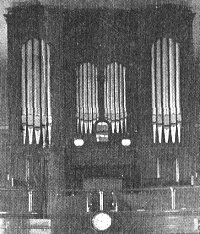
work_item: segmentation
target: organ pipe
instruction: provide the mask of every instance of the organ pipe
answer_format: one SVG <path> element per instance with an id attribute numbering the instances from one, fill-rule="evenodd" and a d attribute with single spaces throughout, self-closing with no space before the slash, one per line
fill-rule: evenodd
<path id="1" fill-rule="evenodd" d="M 44 40 L 30 39 L 24 44 L 23 44 L 21 52 L 22 54 L 22 78 L 21 82 L 22 100 L 22 117 L 23 139 L 24 145 L 27 140 L 29 144 L 33 144 L 33 139 L 35 139 L 36 144 L 39 144 L 43 138 L 43 146 L 47 145 L 46 144 L 46 138 L 48 138 L 48 144 L 51 144 L 51 129 L 52 121 L 51 110 L 50 87 L 50 50 L 49 45 L 44 42 Z"/>
<path id="2" fill-rule="evenodd" d="M 163 38 L 162 49 L 162 54 L 163 52 L 162 59 L 162 76 L 163 82 L 162 80 L 163 86 L 163 112 L 164 130 L 165 142 L 168 143 L 169 137 L 169 101 L 168 95 L 169 91 L 168 86 L 169 83 L 168 78 L 168 66 L 167 49 L 167 39 L 165 38 Z"/>
<path id="3" fill-rule="evenodd" d="M 161 177 L 160 172 L 160 161 L 158 157 L 157 160 L 157 178 L 159 179 Z"/>
<path id="4" fill-rule="evenodd" d="M 179 162 L 177 158 L 175 162 L 176 166 L 176 181 L 178 184 L 180 179 L 179 168 Z"/>
<path id="5" fill-rule="evenodd" d="M 34 123 L 35 131 L 36 143 L 39 144 L 40 138 L 40 132 L 41 134 L 40 125 L 40 115 L 41 117 L 40 108 L 40 69 L 39 62 L 40 64 L 39 51 L 39 41 L 35 39 L 33 40 L 34 44 L 34 47 L 33 45 L 34 50 L 33 55 L 34 53 L 34 62 L 33 60 L 34 68 L 34 79 L 33 83 L 34 87 L 34 113 Z"/>
<path id="6" fill-rule="evenodd" d="M 84 63 L 79 66 L 76 70 L 77 77 L 76 86 L 77 93 L 76 97 L 77 121 L 77 132 L 86 133 L 84 134 L 90 133 L 91 135 L 94 124 L 98 119 L 99 118 L 98 101 L 98 94 L 97 73 L 97 68 L 93 65 L 95 64 L 88 63 Z"/>
<path id="7" fill-rule="evenodd" d="M 171 117 L 171 126 L 172 140 L 173 144 L 175 142 L 176 126 L 176 108 L 175 91 L 175 72 L 174 55 L 174 44 L 172 40 L 170 38 L 169 41 L 169 62 L 170 80 L 170 99 Z"/>
<path id="8" fill-rule="evenodd" d="M 126 99 L 126 83 L 125 79 L 126 73 L 126 68 L 120 64 L 115 62 L 107 65 L 104 70 L 104 105 L 105 119 L 109 121 L 111 124 L 112 133 L 127 132 L 127 122 Z M 76 96 L 77 122 L 77 131 L 83 134 L 92 133 L 93 126 L 95 122 L 99 119 L 98 100 L 98 96 L 97 67 L 90 63 L 82 63 L 76 70 L 76 77 L 77 75 L 76 88 L 77 91 Z"/>
<path id="9" fill-rule="evenodd" d="M 50 47 L 48 46 L 46 47 L 47 53 L 47 57 L 46 55 L 47 59 L 47 88 L 46 86 L 47 94 L 47 114 L 48 120 L 47 118 L 48 124 L 48 141 L 50 145 L 51 143 L 51 137 L 52 121 L 51 105 L 51 101 L 50 84 Z"/>
<path id="10" fill-rule="evenodd" d="M 26 82 L 25 75 L 26 73 L 25 68 L 26 64 L 25 57 L 25 52 L 26 50 L 25 45 L 23 45 L 22 50 L 22 80 L 21 84 L 22 96 L 22 121 L 23 137 L 23 142 L 25 145 L 26 135 L 27 128 L 26 123 L 27 119 L 26 118 Z"/>
<path id="11" fill-rule="evenodd" d="M 151 54 L 152 62 L 151 68 L 152 67 L 151 71 L 152 83 L 152 116 L 153 132 L 153 140 L 155 144 L 156 140 L 156 121 L 157 117 L 156 108 L 157 110 L 156 105 L 156 93 L 155 76 L 155 60 L 154 51 L 155 51 L 154 47 L 155 47 L 153 43 Z"/>
<path id="12" fill-rule="evenodd" d="M 182 121 L 181 115 L 180 98 L 180 49 L 179 44 L 176 44 L 176 98 L 177 114 L 177 120 L 178 136 L 178 140 L 180 143 L 181 139 L 181 119 Z"/>
<path id="13" fill-rule="evenodd" d="M 33 134 L 33 91 L 32 93 L 33 89 L 33 59 L 33 41 L 31 40 L 29 40 L 27 44 L 27 80 L 27 91 L 26 89 L 27 97 L 27 108 L 28 114 L 27 112 L 28 118 L 28 128 L 29 144 L 32 144 Z"/>
<path id="14" fill-rule="evenodd" d="M 116 132 L 117 133 L 122 132 L 122 133 L 127 131 L 127 121 L 126 100 L 126 82 L 125 78 L 126 74 L 126 68 L 120 64 L 119 65 L 116 61 L 115 63 L 108 64 L 104 71 L 105 76 L 104 87 L 104 100 L 105 114 L 105 118 L 111 123 L 112 133 Z"/>
<path id="15" fill-rule="evenodd" d="M 168 143 L 171 134 L 171 140 L 174 144 L 177 139 L 180 143 L 181 129 L 181 119 L 180 96 L 180 53 L 179 44 L 175 42 L 170 38 L 163 38 L 157 40 L 152 46 L 151 51 L 151 55 L 152 61 L 151 65 L 152 87 L 152 114 L 153 134 L 153 138 L 154 144 L 156 141 L 156 137 L 158 134 L 158 141 L 160 144 L 163 140 L 166 143 Z M 164 139 L 161 138 L 164 134 Z"/>
<path id="16" fill-rule="evenodd" d="M 157 65 L 156 69 L 157 73 L 156 74 L 156 86 L 157 96 L 156 94 L 157 100 L 156 98 L 157 104 L 157 125 L 158 131 L 159 143 L 161 143 L 162 137 L 162 101 L 161 96 L 162 92 L 161 85 L 161 47 L 161 41 L 159 40 L 157 41 L 156 60 Z"/>

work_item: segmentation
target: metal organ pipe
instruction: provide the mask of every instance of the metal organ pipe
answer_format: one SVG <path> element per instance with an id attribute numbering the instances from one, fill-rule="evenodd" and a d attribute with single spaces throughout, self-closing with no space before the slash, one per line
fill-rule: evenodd
<path id="1" fill-rule="evenodd" d="M 168 144 L 170 133 L 172 142 L 175 143 L 176 139 L 176 135 L 178 135 L 178 142 L 180 142 L 181 128 L 181 119 L 180 96 L 180 57 L 179 44 L 175 42 L 171 39 L 166 38 L 162 38 L 157 40 L 152 46 L 151 51 L 151 55 L 152 61 L 151 65 L 152 87 L 152 114 L 153 134 L 153 138 L 154 144 L 156 141 L 156 137 L 158 133 L 158 142 L 160 143 L 163 141 Z M 164 138 L 162 141 L 163 129 L 164 131 Z"/>
<path id="2" fill-rule="evenodd" d="M 125 97 L 123 92 L 124 90 L 124 89 L 119 87 L 119 99 L 120 99 L 119 103 L 119 107 L 120 117 L 119 115 L 120 121 L 120 125 L 123 126 L 124 125 L 123 121 L 124 123 L 124 121 L 123 117 L 126 110 L 124 110 L 124 103 L 122 98 L 120 98 L 124 96 L 126 99 L 126 95 Z M 125 79 L 125 76 L 123 77 L 122 69 L 122 65 L 120 63 L 119 68 L 119 81 L 120 87 L 123 83 L 123 78 Z M 122 133 L 124 129 L 123 128 L 122 126 L 122 129 Z M 123 111 L 121 114 L 121 110 L 123 109 Z M 125 125 L 126 127 L 126 124 Z"/>
<path id="3" fill-rule="evenodd" d="M 115 120 L 116 122 L 115 115 L 115 101 L 114 103 L 115 99 L 115 86 L 114 82 L 115 84 L 114 75 L 114 64 L 110 64 L 109 67 L 110 65 L 110 76 L 109 78 L 111 82 L 110 88 L 111 87 L 110 93 L 111 99 L 110 104 L 111 102 L 111 111 L 110 115 L 111 121 L 112 133 L 114 133 L 115 129 Z"/>
<path id="4" fill-rule="evenodd" d="M 109 93 L 112 91 L 110 91 L 111 83 L 110 78 L 108 81 L 107 78 L 110 77 L 110 67 L 108 64 L 107 69 L 104 69 L 104 76 L 106 77 L 106 81 L 104 81 L 104 101 L 105 105 L 104 103 L 105 111 L 105 117 L 106 119 L 110 119 L 111 117 L 110 115 L 111 111 L 110 113 L 111 107 L 111 97 L 109 97 Z"/>
<path id="5" fill-rule="evenodd" d="M 155 57 L 154 53 L 155 49 L 154 46 L 155 48 L 154 44 L 153 44 L 151 52 L 151 56 L 152 62 L 151 67 L 152 67 L 151 71 L 152 83 L 152 115 L 153 131 L 153 141 L 155 144 L 156 140 L 156 129 L 157 131 L 156 122 L 157 116 L 156 99 L 156 93 L 155 76 Z"/>
<path id="6" fill-rule="evenodd" d="M 77 120 L 77 131 L 83 133 L 87 134 L 88 133 L 92 133 L 93 124 L 97 121 L 99 117 L 98 104 L 98 95 L 97 74 L 97 68 L 93 65 L 95 64 L 87 63 L 82 63 L 76 70 L 77 77 L 76 88 L 77 93 L 76 98 Z"/>
<path id="7" fill-rule="evenodd" d="M 123 67 L 123 84 L 124 84 L 123 86 L 124 96 L 120 98 L 123 98 L 124 102 L 124 105 L 122 110 L 124 122 L 124 129 L 126 133 L 127 131 L 127 117 L 126 102 L 126 79 L 125 81 L 126 73 L 126 69 L 127 68 Z M 123 130 L 122 131 L 123 133 Z"/>
<path id="8" fill-rule="evenodd" d="M 115 93 L 114 91 L 115 97 L 115 120 L 116 128 L 116 132 L 119 132 L 119 124 L 120 120 L 119 122 L 120 118 L 119 107 L 120 100 L 119 102 L 120 99 L 119 94 L 119 88 L 120 84 L 119 83 L 118 72 L 118 68 L 117 63 L 115 63 L 114 74 L 115 79 L 114 77 L 115 83 L 114 81 L 115 87 Z"/>
<path id="9" fill-rule="evenodd" d="M 32 62 L 33 56 L 33 41 L 31 40 L 29 40 L 27 44 L 27 91 L 26 89 L 27 97 L 27 108 L 28 114 L 27 112 L 28 118 L 28 128 L 29 144 L 32 144 L 33 132 L 33 60 Z"/>
<path id="10" fill-rule="evenodd" d="M 89 92 L 88 93 L 88 103 L 91 103 L 91 105 L 88 106 L 88 113 L 89 113 L 88 117 L 89 127 L 88 125 L 89 129 L 89 133 L 92 133 L 92 123 L 93 125 L 92 120 L 93 120 L 92 109 L 92 105 L 93 105 L 92 100 L 92 79 L 91 79 L 89 80 L 88 81 L 88 91 L 91 91 Z M 91 76 L 92 74 L 92 68 L 90 62 L 88 65 L 88 70 L 87 68 L 88 72 L 86 73 L 88 73 L 88 77 L 93 77 Z"/>
<path id="11" fill-rule="evenodd" d="M 164 132 L 165 142 L 168 143 L 169 137 L 169 101 L 168 95 L 169 91 L 168 83 L 169 85 L 168 76 L 168 68 L 167 45 L 167 39 L 165 38 L 163 38 L 162 49 L 162 76 L 163 82 L 162 80 L 163 96 L 163 114 L 164 128 Z"/>
<path id="12" fill-rule="evenodd" d="M 157 159 L 157 178 L 161 178 L 160 171 L 160 161 L 158 157 Z"/>
<path id="13" fill-rule="evenodd" d="M 84 91 L 83 96 L 84 100 L 83 98 L 84 108 L 85 115 L 84 117 L 85 121 L 84 122 L 84 129 L 86 134 L 88 131 L 88 121 L 89 117 L 88 117 L 89 115 L 88 110 L 88 106 L 89 104 L 87 100 L 88 96 L 88 89 L 87 84 L 88 80 L 87 71 L 87 65 L 89 64 L 84 63 L 83 66 L 83 83 Z"/>
<path id="14" fill-rule="evenodd" d="M 51 110 L 50 87 L 50 49 L 48 45 L 42 40 L 35 39 L 31 39 L 26 42 L 22 47 L 21 54 L 22 52 L 22 77 L 21 81 L 22 87 L 21 86 L 22 98 L 22 118 L 23 138 L 23 142 L 25 145 L 27 136 L 26 132 L 28 132 L 28 140 L 29 144 L 33 144 L 33 136 L 35 135 L 36 144 L 39 144 L 42 136 L 43 140 L 43 147 L 46 143 L 46 134 L 48 131 L 48 143 L 51 144 L 51 129 L 52 121 Z"/>
<path id="15" fill-rule="evenodd" d="M 26 138 L 27 125 L 26 122 L 26 76 L 25 78 L 26 70 L 25 72 L 26 64 L 26 59 L 25 55 L 26 51 L 26 45 L 23 45 L 22 48 L 22 79 L 21 83 L 22 99 L 22 121 L 23 137 L 23 144 L 25 144 Z"/>
<path id="16" fill-rule="evenodd" d="M 34 53 L 33 51 L 34 57 L 34 78 L 34 83 L 33 81 L 34 87 L 34 121 L 35 133 L 36 143 L 39 144 L 40 138 L 40 115 L 41 117 L 40 108 L 40 69 L 39 62 L 40 64 L 39 49 L 39 41 L 35 39 L 33 39 L 34 45 L 33 43 Z"/>
<path id="17" fill-rule="evenodd" d="M 47 118 L 46 101 L 46 84 L 47 86 L 46 77 L 46 51 L 44 41 L 41 41 L 41 50 L 42 54 L 40 55 L 42 56 L 41 61 L 41 70 L 42 74 L 41 79 L 41 90 L 43 90 L 43 92 L 41 92 L 41 101 L 42 121 L 42 131 L 43 139 L 45 139 L 46 135 L 46 130 Z"/>
<path id="18" fill-rule="evenodd" d="M 51 136 L 52 120 L 51 105 L 51 101 L 50 84 L 50 48 L 47 44 L 46 51 L 47 49 L 47 57 L 46 55 L 47 61 L 47 89 L 46 87 L 47 93 L 47 112 L 48 120 L 47 118 L 48 122 L 48 140 L 50 145 L 51 143 Z"/>
<path id="19" fill-rule="evenodd" d="M 95 98 L 96 102 L 95 100 L 95 106 L 94 110 L 95 110 L 97 111 L 92 114 L 95 114 L 96 119 L 95 117 L 94 120 L 95 123 L 97 121 L 99 117 L 99 113 L 98 100 L 98 91 L 97 76 L 97 68 L 94 69 L 93 67 L 94 71 L 94 74 L 93 72 L 95 79 L 95 87 L 96 93 Z"/>
<path id="20" fill-rule="evenodd" d="M 116 62 L 107 65 L 104 70 L 104 107 L 105 119 L 109 121 L 111 124 L 112 133 L 126 132 L 127 128 L 127 122 L 126 99 L 126 83 L 125 79 L 126 73 L 126 68 L 120 64 Z M 77 91 L 76 96 L 77 120 L 77 131 L 85 134 L 92 133 L 92 127 L 95 122 L 99 119 L 98 96 L 97 67 L 90 63 L 84 63 L 79 65 L 76 70 L 77 77 L 76 88 Z"/>
<path id="21" fill-rule="evenodd" d="M 177 158 L 175 162 L 176 164 L 176 181 L 178 184 L 180 179 L 179 166 L 179 162 Z"/>
<path id="22" fill-rule="evenodd" d="M 105 118 L 110 122 L 111 122 L 112 133 L 126 132 L 127 127 L 127 123 L 126 100 L 126 83 L 125 79 L 126 73 L 126 68 L 120 64 L 119 65 L 116 61 L 115 63 L 108 64 L 104 71 L 105 76 L 104 87 L 105 110 Z"/>
<path id="23" fill-rule="evenodd" d="M 177 115 L 177 122 L 178 136 L 178 140 L 180 143 L 181 139 L 181 115 L 180 98 L 180 48 L 179 44 L 176 44 L 176 99 Z"/>
<path id="24" fill-rule="evenodd" d="M 156 64 L 156 81 L 157 101 L 157 123 L 158 133 L 159 143 L 161 143 L 162 139 L 162 95 L 161 97 L 162 92 L 161 83 L 161 42 L 159 39 L 157 42 Z"/>
<path id="25" fill-rule="evenodd" d="M 175 92 L 175 78 L 174 55 L 174 44 L 172 40 L 170 38 L 169 41 L 169 62 L 170 80 L 170 102 L 171 120 L 171 130 L 172 140 L 173 144 L 175 142 L 176 128 L 176 109 Z"/>

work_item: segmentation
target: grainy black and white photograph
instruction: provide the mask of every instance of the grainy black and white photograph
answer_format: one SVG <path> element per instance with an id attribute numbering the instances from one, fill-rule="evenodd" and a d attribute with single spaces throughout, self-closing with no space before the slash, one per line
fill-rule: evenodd
<path id="1" fill-rule="evenodd" d="M 1 0 L 0 5 L 0 234 L 162 234 L 200 234 L 200 0 Z"/>

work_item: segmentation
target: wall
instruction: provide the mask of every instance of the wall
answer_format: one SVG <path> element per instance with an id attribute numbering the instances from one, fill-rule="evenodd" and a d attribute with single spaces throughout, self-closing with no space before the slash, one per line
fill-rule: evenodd
<path id="1" fill-rule="evenodd" d="M 51 221 L 47 219 L 31 219 L 19 217 L 8 217 L 6 218 L 0 218 L 0 233 L 3 234 L 51 234 Z"/>

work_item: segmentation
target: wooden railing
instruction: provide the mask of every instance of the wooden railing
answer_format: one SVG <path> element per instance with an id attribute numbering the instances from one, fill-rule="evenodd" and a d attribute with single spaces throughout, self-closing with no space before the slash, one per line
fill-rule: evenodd
<path id="1" fill-rule="evenodd" d="M 200 210 L 200 186 L 188 186 L 182 187 L 176 186 L 174 187 L 150 188 L 135 189 L 131 190 L 119 191 L 103 191 L 103 210 L 108 211 L 114 211 L 151 212 L 169 212 L 189 210 L 197 211 Z M 53 205 L 58 208 L 56 212 L 59 212 L 59 207 L 64 213 L 66 209 L 68 213 L 79 213 L 94 212 L 101 209 L 102 205 L 102 195 L 100 196 L 101 191 L 93 190 L 88 191 L 78 190 L 67 190 L 59 193 L 54 201 L 57 203 Z"/>
<path id="2" fill-rule="evenodd" d="M 191 210 L 196 211 L 200 211 L 200 186 L 188 186 L 182 187 L 177 186 L 173 187 L 145 188 L 140 189 L 124 190 L 117 190 L 113 191 L 109 190 L 91 190 L 87 191 L 83 190 L 69 190 L 63 191 L 55 195 L 54 200 L 48 199 L 49 206 L 54 206 L 56 212 L 81 213 L 94 212 L 102 209 L 106 211 L 126 211 L 139 212 L 143 211 L 150 212 L 159 212 Z M 29 214 L 42 214 L 42 198 L 40 198 L 37 191 L 32 190 L 31 193 L 27 190 L 17 189 L 0 188 L 0 213 Z"/>
<path id="3" fill-rule="evenodd" d="M 39 191 L 33 190 L 22 189 L 8 188 L 0 188 L 0 215 L 12 214 L 21 215 L 27 215 L 32 214 L 36 215 L 41 216 L 42 212 L 41 208 L 42 206 L 42 200 Z"/>

